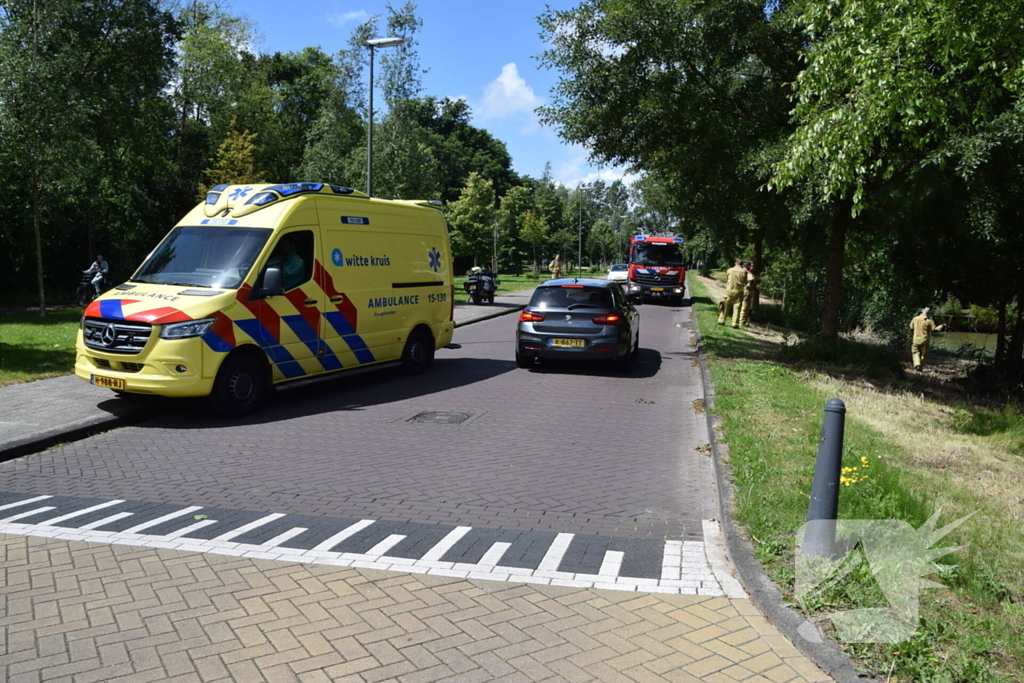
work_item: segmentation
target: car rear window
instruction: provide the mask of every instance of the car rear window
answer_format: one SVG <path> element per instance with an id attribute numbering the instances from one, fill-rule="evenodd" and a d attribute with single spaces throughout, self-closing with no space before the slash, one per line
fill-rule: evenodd
<path id="1" fill-rule="evenodd" d="M 530 308 L 537 310 L 563 308 L 612 308 L 611 292 L 607 289 L 602 287 L 570 286 L 560 286 L 558 287 L 541 287 L 536 290 L 530 304 Z"/>

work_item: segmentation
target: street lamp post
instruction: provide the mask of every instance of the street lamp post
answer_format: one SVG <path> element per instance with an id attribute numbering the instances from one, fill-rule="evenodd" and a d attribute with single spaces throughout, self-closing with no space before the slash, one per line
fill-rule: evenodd
<path id="1" fill-rule="evenodd" d="M 373 191 L 373 103 L 374 87 L 373 83 L 374 77 L 374 49 L 397 46 L 405 43 L 404 38 L 398 37 L 390 37 L 367 40 L 366 44 L 370 50 L 369 91 L 368 141 L 367 146 L 367 195 L 372 197 Z"/>
<path id="2" fill-rule="evenodd" d="M 93 201 L 99 198 L 99 192 L 95 191 L 91 191 L 87 193 L 88 204 L 87 243 L 88 252 L 87 255 L 87 262 L 91 263 L 95 257 L 93 251 L 92 228 L 92 215 Z"/>

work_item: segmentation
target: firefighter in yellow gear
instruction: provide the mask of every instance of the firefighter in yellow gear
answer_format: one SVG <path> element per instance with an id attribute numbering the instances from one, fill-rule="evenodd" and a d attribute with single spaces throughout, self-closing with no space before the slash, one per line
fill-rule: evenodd
<path id="1" fill-rule="evenodd" d="M 910 322 L 910 327 L 913 331 L 912 352 L 912 359 L 915 370 L 921 371 L 923 369 L 930 345 L 931 334 L 935 331 L 941 331 L 945 325 L 936 326 L 931 317 L 931 309 L 927 307 Z"/>
<path id="2" fill-rule="evenodd" d="M 720 311 L 718 325 L 724 325 L 727 319 L 732 317 L 732 328 L 739 328 L 742 298 L 746 288 L 748 274 L 741 259 L 736 259 L 734 267 L 727 270 L 726 294 L 723 300 L 725 304 Z"/>
<path id="3" fill-rule="evenodd" d="M 561 277 L 563 268 L 563 264 L 560 258 L 560 255 L 556 255 L 553 260 L 550 262 L 548 267 L 551 273 L 553 279 L 557 279 Z"/>
<path id="4" fill-rule="evenodd" d="M 759 292 L 760 279 L 754 272 L 754 265 L 752 261 L 745 262 L 745 269 L 747 272 L 747 282 L 742 301 L 740 317 L 740 323 L 741 327 L 746 327 L 749 323 L 750 316 L 753 309 L 758 300 Z"/>

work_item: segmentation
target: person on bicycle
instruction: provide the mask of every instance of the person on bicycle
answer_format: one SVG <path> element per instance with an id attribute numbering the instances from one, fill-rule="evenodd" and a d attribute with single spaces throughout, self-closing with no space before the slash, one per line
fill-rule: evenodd
<path id="1" fill-rule="evenodd" d="M 87 270 L 82 272 L 87 275 L 93 275 L 91 283 L 95 290 L 98 297 L 100 295 L 104 280 L 109 272 L 109 265 L 103 258 L 101 254 L 97 254 L 95 260 Z"/>

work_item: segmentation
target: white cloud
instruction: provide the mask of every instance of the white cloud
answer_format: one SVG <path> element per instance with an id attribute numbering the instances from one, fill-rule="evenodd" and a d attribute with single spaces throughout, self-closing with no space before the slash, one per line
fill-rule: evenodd
<path id="1" fill-rule="evenodd" d="M 602 179 L 607 185 L 621 179 L 626 185 L 632 185 L 641 175 L 628 172 L 627 167 L 617 166 L 596 169 L 588 163 L 589 154 L 586 149 L 579 145 L 572 145 L 566 149 L 570 153 L 568 158 L 554 166 L 552 172 L 553 180 L 557 183 L 571 189 L 578 187 L 581 183 L 589 184 Z"/>
<path id="2" fill-rule="evenodd" d="M 350 23 L 360 23 L 368 19 L 370 15 L 364 10 L 357 10 L 338 15 L 331 15 L 327 17 L 328 22 L 340 27 Z"/>
<path id="3" fill-rule="evenodd" d="M 516 65 L 513 61 L 503 67 L 500 75 L 485 87 L 483 101 L 479 109 L 481 119 L 495 119 L 508 117 L 517 114 L 525 114 L 531 118 L 535 117 L 534 110 L 543 103 L 519 73 Z"/>

